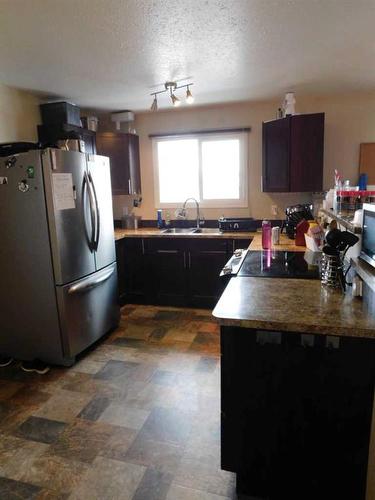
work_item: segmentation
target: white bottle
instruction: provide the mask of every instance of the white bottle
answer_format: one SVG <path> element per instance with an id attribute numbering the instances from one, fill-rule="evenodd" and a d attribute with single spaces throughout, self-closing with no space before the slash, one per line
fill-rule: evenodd
<path id="1" fill-rule="evenodd" d="M 294 92 L 289 92 L 287 93 L 286 93 L 283 105 L 284 109 L 284 115 L 286 116 L 295 114 L 295 105 L 296 101 L 295 97 Z"/>

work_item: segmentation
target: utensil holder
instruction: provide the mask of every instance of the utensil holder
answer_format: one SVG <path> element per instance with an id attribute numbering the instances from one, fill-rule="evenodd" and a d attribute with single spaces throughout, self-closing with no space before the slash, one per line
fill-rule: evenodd
<path id="1" fill-rule="evenodd" d="M 323 285 L 333 288 L 343 288 L 343 264 L 342 260 L 340 256 L 334 256 L 328 255 L 323 253 L 322 257 L 321 268 L 321 281 Z"/>

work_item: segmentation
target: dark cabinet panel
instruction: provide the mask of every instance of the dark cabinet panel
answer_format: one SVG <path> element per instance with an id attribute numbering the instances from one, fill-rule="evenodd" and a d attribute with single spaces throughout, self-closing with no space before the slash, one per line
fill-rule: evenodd
<path id="1" fill-rule="evenodd" d="M 141 188 L 140 166 L 139 155 L 139 137 L 134 134 L 115 132 L 102 132 L 97 134 L 97 153 L 106 156 L 110 158 L 112 189 L 113 194 L 119 195 L 124 194 L 141 194 Z"/>
<path id="2" fill-rule="evenodd" d="M 152 271 L 152 288 L 151 292 L 152 302 L 159 305 L 185 306 L 186 302 L 186 257 L 184 252 L 180 252 L 176 250 L 159 250 L 151 255 L 147 255 L 148 264 Z"/>
<path id="3" fill-rule="evenodd" d="M 251 239 L 235 239 L 233 240 L 232 249 L 233 253 L 236 249 L 247 249 L 249 246 L 251 242 Z M 231 249 L 229 248 L 228 247 L 228 252 L 231 253 Z"/>
<path id="4" fill-rule="evenodd" d="M 263 167 L 262 188 L 263 192 L 309 192 L 322 190 L 323 169 L 324 133 L 324 112 L 315 114 L 295 115 L 263 123 Z"/>
<path id="5" fill-rule="evenodd" d="M 147 270 L 145 265 L 143 240 L 140 238 L 129 238 L 120 240 L 116 242 L 117 261 L 118 266 L 119 288 L 120 300 L 121 304 L 127 303 L 145 303 L 148 292 L 147 287 Z"/>
<path id="6" fill-rule="evenodd" d="M 128 134 L 129 161 L 130 179 L 130 194 L 141 195 L 141 181 L 140 164 L 139 141 L 139 136 L 134 134 Z"/>
<path id="7" fill-rule="evenodd" d="M 165 238 L 152 238 L 144 240 L 147 273 L 150 281 L 150 298 L 153 304 L 181 306 L 185 305 L 186 301 L 186 259 L 185 244 L 182 240 Z"/>
<path id="8" fill-rule="evenodd" d="M 341 337 L 338 348 L 326 348 L 326 336 L 319 335 L 313 336 L 313 345 L 304 346 L 300 334 L 275 332 L 266 332 L 262 339 L 258 335 L 264 333 L 254 330 L 226 327 L 222 327 L 221 336 L 222 364 L 222 468 L 237 473 L 237 486 L 240 491 L 250 496 L 279 500 L 284 499 L 349 498 L 364 500 L 365 496 L 367 466 L 374 384 L 373 341 Z"/>
<path id="9" fill-rule="evenodd" d="M 324 114 L 320 113 L 319 114 L 303 115 L 295 115 L 291 121 L 291 143 L 292 145 L 290 153 L 291 171 L 290 180 L 290 191 L 294 192 L 309 191 L 321 191 L 323 182 L 323 155 L 324 133 Z"/>
<path id="10" fill-rule="evenodd" d="M 262 185 L 263 191 L 272 192 L 285 192 L 289 191 L 289 187 L 290 141 L 290 117 L 282 119 L 276 120 L 269 122 L 263 124 L 263 172 Z"/>
<path id="11" fill-rule="evenodd" d="M 213 307 L 220 296 L 226 284 L 219 276 L 221 271 L 228 259 L 228 253 L 232 253 L 232 241 L 228 240 L 205 240 L 191 241 L 188 250 L 188 302 L 190 306 L 197 307 Z"/>
<path id="12" fill-rule="evenodd" d="M 118 283 L 118 287 L 120 304 L 123 305 L 125 302 L 125 294 L 126 290 L 125 285 L 126 281 L 125 274 L 125 258 L 124 247 L 125 239 L 120 240 L 116 241 L 116 257 L 117 263 Z"/>

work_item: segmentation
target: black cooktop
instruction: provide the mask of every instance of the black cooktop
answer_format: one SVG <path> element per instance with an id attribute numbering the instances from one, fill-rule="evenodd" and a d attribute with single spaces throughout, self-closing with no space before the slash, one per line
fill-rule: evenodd
<path id="1" fill-rule="evenodd" d="M 304 252 L 279 251 L 271 250 L 264 250 L 262 251 L 248 251 L 244 259 L 237 276 L 264 277 L 281 277 L 311 279 L 320 279 L 319 266 L 310 264 L 306 260 Z"/>

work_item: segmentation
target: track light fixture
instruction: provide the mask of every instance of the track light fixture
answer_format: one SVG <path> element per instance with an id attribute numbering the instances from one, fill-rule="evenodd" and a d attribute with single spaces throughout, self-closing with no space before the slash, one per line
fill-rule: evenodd
<path id="1" fill-rule="evenodd" d="M 154 97 L 151 107 L 151 111 L 158 111 L 157 95 L 164 93 L 169 92 L 172 103 L 175 108 L 181 105 L 181 100 L 175 95 L 175 91 L 182 88 L 187 88 L 186 95 L 186 103 L 191 104 L 195 101 L 189 87 L 194 84 L 191 83 L 184 85 L 177 86 L 177 82 L 166 82 L 164 85 L 165 89 L 149 94 Z"/>
<path id="2" fill-rule="evenodd" d="M 173 93 L 171 93 L 171 98 L 173 106 L 177 107 L 180 106 L 181 102 L 179 98 Z"/>
<path id="3" fill-rule="evenodd" d="M 151 111 L 157 111 L 158 109 L 158 107 L 157 98 L 155 94 L 154 95 L 153 93 L 154 97 L 151 107 Z"/>
<path id="4" fill-rule="evenodd" d="M 189 84 L 187 87 L 186 96 L 186 101 L 188 104 L 192 104 L 194 102 L 194 98 L 189 88 Z"/>

